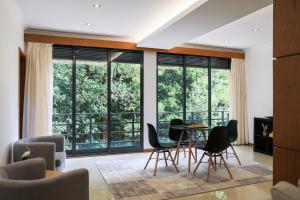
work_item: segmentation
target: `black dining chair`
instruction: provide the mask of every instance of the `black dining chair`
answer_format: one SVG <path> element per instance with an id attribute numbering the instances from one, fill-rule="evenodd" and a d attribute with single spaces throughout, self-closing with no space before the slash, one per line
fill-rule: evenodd
<path id="1" fill-rule="evenodd" d="M 177 173 L 179 172 L 177 167 L 172 156 L 170 152 L 170 149 L 174 148 L 174 145 L 170 144 L 161 144 L 159 141 L 157 132 L 152 124 L 147 123 L 148 129 L 148 136 L 150 145 L 154 148 L 153 149 L 147 162 L 144 168 L 144 170 L 146 169 L 151 159 L 156 159 L 154 174 L 155 177 L 156 175 L 158 161 L 164 159 L 165 161 L 166 166 L 168 166 L 167 161 L 168 161 L 168 157 L 170 157 L 171 161 L 175 168 Z M 160 159 L 159 157 L 160 153 L 163 153 L 163 158 Z M 156 158 L 151 158 L 156 151 Z M 168 156 L 167 158 L 166 154 L 167 152 Z"/>
<path id="2" fill-rule="evenodd" d="M 181 148 L 182 147 L 184 154 L 185 158 L 186 156 L 185 149 L 188 144 L 188 135 L 186 131 L 183 132 L 182 138 L 180 138 L 182 133 L 182 130 L 177 130 L 172 128 L 172 126 L 179 125 L 184 125 L 184 124 L 183 120 L 179 119 L 172 119 L 170 122 L 169 134 L 169 138 L 173 141 L 177 143 L 181 140 L 180 144 L 179 144 Z M 178 155 L 176 154 L 174 158 L 175 162 L 177 159 L 177 165 L 178 163 L 179 157 L 179 153 Z"/>
<path id="3" fill-rule="evenodd" d="M 228 134 L 229 146 L 230 148 L 231 146 L 232 151 L 236 158 L 240 166 L 241 164 L 241 163 L 235 151 L 235 149 L 234 149 L 232 144 L 235 142 L 236 142 L 238 136 L 238 132 L 237 128 L 238 122 L 237 120 L 230 120 L 227 125 Z M 228 161 L 228 157 L 229 151 L 228 153 L 226 148 L 226 158 Z"/>
<path id="4" fill-rule="evenodd" d="M 169 134 L 169 138 L 173 141 L 177 143 L 181 140 L 180 144 L 178 145 L 183 148 L 184 155 L 186 158 L 186 154 L 185 150 L 187 146 L 188 148 L 189 143 L 188 138 L 189 137 L 187 132 L 185 131 L 184 131 L 182 135 L 182 131 L 183 130 L 177 130 L 172 128 L 172 126 L 179 125 L 184 125 L 184 124 L 183 120 L 179 119 L 172 119 L 170 122 Z M 194 154 L 192 150 L 191 153 L 196 163 L 197 159 L 197 151 L 196 146 L 195 148 L 195 152 Z M 178 166 L 179 158 L 179 152 L 175 151 L 177 152 L 175 155 L 174 159 Z M 195 146 L 194 144 L 196 139 L 192 139 L 193 146 Z M 183 138 L 179 138 L 181 137 L 181 133 Z"/>
<path id="5" fill-rule="evenodd" d="M 223 152 L 229 147 L 227 126 L 215 126 L 211 131 L 208 137 L 208 139 L 204 147 L 200 146 L 198 148 L 204 151 L 201 158 L 194 171 L 195 174 L 202 161 L 204 157 L 204 156 L 208 156 L 208 166 L 207 181 L 209 181 L 209 179 L 210 169 L 212 165 L 214 167 L 213 157 L 220 157 L 224 164 L 231 178 L 233 178 L 232 174 L 231 173 L 223 156 Z"/>

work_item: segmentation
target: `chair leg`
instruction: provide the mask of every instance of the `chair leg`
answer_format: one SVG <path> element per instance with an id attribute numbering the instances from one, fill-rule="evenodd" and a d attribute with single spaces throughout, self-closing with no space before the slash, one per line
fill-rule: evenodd
<path id="1" fill-rule="evenodd" d="M 231 147 L 236 158 L 240 166 L 241 164 L 241 163 L 232 145 L 230 143 L 230 147 Z"/>
<path id="2" fill-rule="evenodd" d="M 211 163 L 213 165 L 212 161 L 212 157 L 210 153 L 209 155 L 209 157 L 208 164 L 209 162 L 208 168 L 207 179 L 207 183 L 209 181 L 210 169 Z"/>
<path id="3" fill-rule="evenodd" d="M 168 167 L 166 153 L 165 155 L 165 151 L 163 152 L 165 161 L 166 167 Z"/>
<path id="4" fill-rule="evenodd" d="M 191 150 L 191 155 L 192 155 L 195 162 L 196 164 L 196 161 L 197 163 L 196 158 L 194 154 L 192 148 Z"/>
<path id="5" fill-rule="evenodd" d="M 217 162 L 216 155 L 214 155 L 214 166 L 216 172 L 217 170 Z"/>
<path id="6" fill-rule="evenodd" d="M 185 147 L 184 145 L 182 146 L 184 154 L 184 158 L 186 158 L 186 154 Z"/>
<path id="7" fill-rule="evenodd" d="M 221 159 L 223 160 L 224 164 L 224 165 L 226 168 L 232 180 L 233 178 L 233 177 L 230 171 L 224 158 L 222 154 L 221 155 Z"/>
<path id="8" fill-rule="evenodd" d="M 176 164 L 175 163 L 175 162 L 169 150 L 167 151 L 171 159 L 172 163 L 174 166 L 178 174 L 179 171 Z"/>
<path id="9" fill-rule="evenodd" d="M 144 171 L 146 169 L 149 163 L 149 162 L 151 159 L 154 152 L 154 151 L 153 149 L 148 160 L 144 168 Z"/>
<path id="10" fill-rule="evenodd" d="M 160 153 L 158 149 L 157 154 L 156 161 L 154 173 L 154 176 L 156 176 L 157 166 L 159 158 L 159 153 Z"/>
<path id="11" fill-rule="evenodd" d="M 197 170 L 200 165 L 200 163 L 201 163 L 203 158 L 204 158 L 205 153 L 203 153 L 199 162 L 196 167 L 194 171 L 195 174 Z"/>
<path id="12" fill-rule="evenodd" d="M 195 150 L 195 163 L 197 163 L 197 145 L 196 143 Z"/>

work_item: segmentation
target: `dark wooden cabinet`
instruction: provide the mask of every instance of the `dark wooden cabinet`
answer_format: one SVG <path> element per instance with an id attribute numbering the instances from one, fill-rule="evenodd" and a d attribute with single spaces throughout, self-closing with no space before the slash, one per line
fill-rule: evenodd
<path id="1" fill-rule="evenodd" d="M 274 77 L 273 76 L 274 84 L 274 130 L 276 130 L 276 134 L 274 136 L 274 144 L 278 146 L 286 148 L 300 151 L 300 54 L 291 56 L 283 57 L 274 61 L 273 69 Z"/>
<path id="2" fill-rule="evenodd" d="M 272 118 L 254 118 L 254 151 L 257 152 L 266 154 L 271 155 L 273 154 L 273 122 Z"/>
<path id="3" fill-rule="evenodd" d="M 300 153 L 299 151 L 295 151 L 282 148 L 274 147 L 274 152 L 273 167 L 274 175 L 273 180 L 274 184 L 278 183 L 279 181 L 283 180 L 296 184 L 300 176 Z"/>
<path id="4" fill-rule="evenodd" d="M 273 28 L 274 32 L 273 37 L 274 41 L 273 45 L 274 53 L 274 57 L 278 58 L 279 57 L 300 53 L 300 34 L 299 36 L 300 30 L 300 0 L 274 0 L 273 12 L 274 20 L 274 24 Z"/>
<path id="5" fill-rule="evenodd" d="M 274 15 L 273 30 L 274 30 L 273 45 L 274 62 L 273 71 L 273 85 L 274 127 L 273 126 L 274 134 L 273 163 L 274 183 L 275 184 L 280 181 L 288 181 L 295 184 L 300 177 L 300 0 L 273 0 Z"/>

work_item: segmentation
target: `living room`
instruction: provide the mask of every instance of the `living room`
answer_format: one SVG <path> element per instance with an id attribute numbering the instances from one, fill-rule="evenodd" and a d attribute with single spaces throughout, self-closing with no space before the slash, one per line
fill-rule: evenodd
<path id="1" fill-rule="evenodd" d="M 164 0 L 160 1 L 138 0 L 90 0 L 86 1 L 2 0 L 0 4 L 0 94 L 0 199 L 165 199 L 253 199 L 253 193 L 256 199 L 299 199 L 299 144 L 300 139 L 298 105 L 300 36 L 300 3 L 296 0 L 226 0 Z"/>

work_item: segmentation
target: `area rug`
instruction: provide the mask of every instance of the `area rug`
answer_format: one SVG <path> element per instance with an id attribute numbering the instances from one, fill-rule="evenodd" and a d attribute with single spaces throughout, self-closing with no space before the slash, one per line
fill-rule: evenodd
<path id="1" fill-rule="evenodd" d="M 118 200 L 134 200 L 167 199 L 197 194 L 229 188 L 265 182 L 272 181 L 272 170 L 259 164 L 254 164 L 238 166 L 239 165 L 229 164 L 230 169 L 234 179 L 230 179 L 229 175 L 224 166 L 218 167 L 217 171 L 211 169 L 210 178 L 209 182 L 206 182 L 207 168 L 207 164 L 201 164 L 196 173 L 187 173 L 187 160 L 180 160 L 179 168 L 179 172 L 177 174 L 170 161 L 167 168 L 164 161 L 160 161 L 157 171 L 157 176 L 153 176 L 154 165 L 155 161 L 153 160 L 150 162 L 146 170 L 143 169 L 147 159 L 145 156 L 138 156 L 126 157 L 124 158 L 119 156 L 114 158 L 112 157 L 105 159 L 96 164 L 99 170 L 114 196 Z M 192 172 L 195 167 L 196 164 L 192 164 Z"/>

